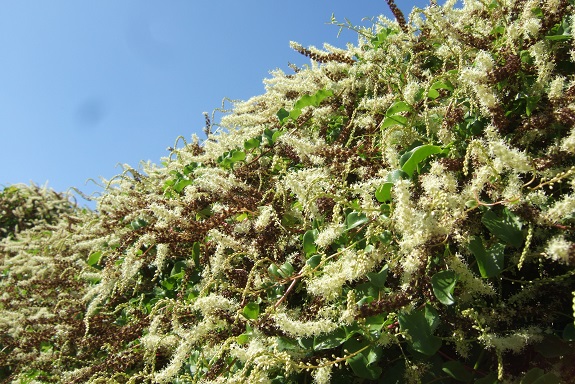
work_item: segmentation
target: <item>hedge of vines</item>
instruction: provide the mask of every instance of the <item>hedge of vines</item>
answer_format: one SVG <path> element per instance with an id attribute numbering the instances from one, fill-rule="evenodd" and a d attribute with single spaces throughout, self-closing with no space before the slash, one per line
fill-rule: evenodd
<path id="1" fill-rule="evenodd" d="M 310 58 L 310 65 L 272 72 L 265 94 L 237 103 L 216 122 L 206 114 L 205 139 L 179 140 L 163 163 L 130 168 L 108 182 L 94 212 L 69 203 L 67 196 L 32 187 L 10 186 L 0 193 L 2 237 L 0 244 L 0 383 L 324 383 L 566 383 L 575 378 L 575 57 L 573 0 L 467 0 L 461 7 L 453 0 L 415 10 L 406 18 L 391 0 L 387 0 L 396 20 L 377 17 L 370 28 L 357 28 L 347 23 L 332 23 L 358 31 L 358 44 L 339 49 L 326 44 L 323 49 L 292 44 L 293 49 Z"/>

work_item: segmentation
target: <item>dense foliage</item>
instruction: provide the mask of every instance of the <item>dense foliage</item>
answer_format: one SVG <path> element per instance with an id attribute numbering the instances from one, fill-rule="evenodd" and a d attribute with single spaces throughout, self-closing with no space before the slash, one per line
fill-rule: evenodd
<path id="1" fill-rule="evenodd" d="M 356 28 L 360 43 L 342 50 L 326 45 L 323 50 L 292 45 L 312 62 L 290 74 L 275 70 L 263 95 L 238 103 L 215 124 L 206 116 L 206 141 L 195 140 L 175 149 L 162 165 L 144 164 L 109 181 L 94 213 L 74 207 L 40 210 L 40 206 L 56 207 L 62 195 L 29 193 L 43 204 L 22 203 L 31 213 L 51 219 L 15 228 L 11 193 L 28 191 L 9 186 L 1 195 L 3 240 L 0 244 L 0 381 L 18 383 L 354 383 L 498 383 L 560 383 L 575 378 L 575 45 L 571 34 L 575 23 L 573 0 L 470 0 L 458 8 L 453 0 L 413 11 L 407 20 L 391 0 L 395 21 L 379 16 L 370 29 Z"/>

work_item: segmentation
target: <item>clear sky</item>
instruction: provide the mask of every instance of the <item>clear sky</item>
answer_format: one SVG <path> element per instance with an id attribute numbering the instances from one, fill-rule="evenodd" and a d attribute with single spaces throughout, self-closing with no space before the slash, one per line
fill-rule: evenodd
<path id="1" fill-rule="evenodd" d="M 384 0 L 327 1 L 323 0 L 261 1 L 131 0 L 34 0 L 0 0 L 0 187 L 16 183 L 46 184 L 59 192 L 74 186 L 88 194 L 101 189 L 86 180 L 112 177 L 120 172 L 117 163 L 126 163 L 137 168 L 140 161 L 160 162 L 179 135 L 190 138 L 193 133 L 201 134 L 204 123 L 202 112 L 219 108 L 224 97 L 244 100 L 264 92 L 263 79 L 270 77 L 269 71 L 279 67 L 289 72 L 288 62 L 302 64 L 310 61 L 288 47 L 290 39 L 304 45 L 321 47 L 324 42 L 341 47 L 358 41 L 355 33 L 346 30 L 338 37 L 338 26 L 327 25 L 333 12 L 339 22 L 346 18 L 358 26 L 363 18 L 384 14 L 393 18 Z M 407 16 L 414 5 L 422 7 L 428 4 L 427 0 L 395 1 Z"/>

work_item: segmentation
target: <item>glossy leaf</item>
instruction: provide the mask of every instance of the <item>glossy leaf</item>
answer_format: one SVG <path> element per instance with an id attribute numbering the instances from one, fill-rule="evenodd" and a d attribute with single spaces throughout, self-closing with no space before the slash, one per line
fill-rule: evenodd
<path id="1" fill-rule="evenodd" d="M 261 140 L 257 138 L 253 138 L 244 142 L 244 149 L 248 150 L 252 149 L 257 148 L 260 146 L 261 142 Z"/>
<path id="2" fill-rule="evenodd" d="M 320 263 L 322 259 L 322 256 L 320 255 L 312 255 L 306 262 L 306 264 L 310 266 L 312 268 L 316 268 Z"/>
<path id="3" fill-rule="evenodd" d="M 389 173 L 387 177 L 387 181 L 380 187 L 376 189 L 375 196 L 378 201 L 382 203 L 386 202 L 391 201 L 391 189 L 395 182 L 399 180 L 409 178 L 408 174 L 401 170 L 395 170 Z"/>
<path id="4" fill-rule="evenodd" d="M 250 302 L 243 308 L 242 313 L 247 319 L 256 320 L 259 315 L 260 311 L 260 307 L 258 303 L 252 302 Z"/>
<path id="5" fill-rule="evenodd" d="M 390 116 L 387 116 L 382 122 L 380 126 L 381 130 L 382 129 L 395 125 L 406 125 L 408 120 L 407 119 L 407 118 L 401 115 L 394 115 Z"/>
<path id="6" fill-rule="evenodd" d="M 455 300 L 453 296 L 454 291 L 457 280 L 456 276 L 454 271 L 450 270 L 441 271 L 432 276 L 431 280 L 433 292 L 437 298 L 441 303 L 446 305 L 450 305 L 454 304 Z"/>
<path id="7" fill-rule="evenodd" d="M 409 343 L 414 350 L 429 356 L 434 355 L 441 346 L 442 342 L 440 338 L 433 335 L 433 332 L 439 323 L 439 318 L 437 312 L 427 305 L 425 308 L 414 310 L 408 313 L 402 313 L 398 315 L 398 320 L 402 331 L 406 332 L 410 337 Z"/>
<path id="8" fill-rule="evenodd" d="M 310 255 L 315 253 L 317 252 L 317 248 L 315 242 L 317 238 L 319 233 L 317 229 L 312 229 L 314 230 L 309 230 L 304 233 L 302 241 L 303 241 L 303 249 L 306 255 Z"/>
<path id="9" fill-rule="evenodd" d="M 97 266 L 97 265 L 101 258 L 102 254 L 101 250 L 90 254 L 87 261 L 87 264 L 93 267 Z"/>
<path id="10" fill-rule="evenodd" d="M 402 101 L 397 101 L 390 106 L 386 112 L 386 116 L 389 117 L 396 115 L 402 112 L 411 111 L 413 110 L 411 106 L 408 104 Z"/>
<path id="11" fill-rule="evenodd" d="M 355 211 L 350 213 L 346 216 L 346 218 L 345 222 L 347 230 L 350 230 L 364 224 L 368 222 L 368 219 L 364 212 L 360 213 Z"/>
<path id="12" fill-rule="evenodd" d="M 272 263 L 268 268 L 268 272 L 271 276 L 276 278 L 277 279 L 281 278 L 281 276 L 279 272 L 279 269 L 275 263 Z"/>
<path id="13" fill-rule="evenodd" d="M 294 269 L 290 262 L 286 262 L 279 268 L 278 272 L 281 277 L 286 278 L 287 278 L 293 275 L 294 271 Z"/>
<path id="14" fill-rule="evenodd" d="M 412 177 L 416 170 L 419 164 L 430 156 L 436 154 L 440 153 L 444 150 L 441 147 L 433 145 L 422 145 L 411 150 L 405 153 L 400 159 L 400 165 L 402 166 L 402 170 L 410 176 L 408 177 Z"/>
<path id="15" fill-rule="evenodd" d="M 493 244 L 488 250 L 484 246 L 483 241 L 479 236 L 474 236 L 471 240 L 468 246 L 470 250 L 476 258 L 480 273 L 483 278 L 489 278 L 498 276 L 504 268 L 504 251 L 505 245 L 500 243 Z"/>

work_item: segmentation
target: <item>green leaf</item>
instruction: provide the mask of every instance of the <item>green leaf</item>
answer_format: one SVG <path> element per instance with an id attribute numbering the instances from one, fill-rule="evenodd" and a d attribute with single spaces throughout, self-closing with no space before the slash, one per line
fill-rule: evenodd
<path id="1" fill-rule="evenodd" d="M 353 211 L 346 216 L 346 218 L 345 222 L 347 230 L 350 230 L 364 224 L 368 222 L 368 219 L 365 213 L 361 212 L 361 213 Z"/>
<path id="2" fill-rule="evenodd" d="M 171 271 L 170 276 L 171 277 L 179 280 L 183 279 L 187 265 L 185 261 L 180 260 L 175 263 Z"/>
<path id="3" fill-rule="evenodd" d="M 549 35 L 545 36 L 545 39 L 553 41 L 564 41 L 572 39 L 571 30 L 571 26 L 566 17 L 561 22 L 557 24 L 549 31 Z"/>
<path id="4" fill-rule="evenodd" d="M 398 315 L 398 319 L 401 330 L 405 332 L 410 336 L 409 343 L 413 349 L 428 356 L 432 356 L 438 351 L 442 344 L 441 338 L 433 335 L 433 331 L 437 326 L 439 322 L 438 314 L 430 307 L 426 306 L 425 308 L 414 310 L 409 313 L 402 313 Z"/>
<path id="5" fill-rule="evenodd" d="M 317 229 L 312 229 L 314 230 L 308 230 L 303 236 L 303 249 L 307 256 L 315 253 L 317 252 L 317 248 L 315 244 L 315 240 L 317 239 L 319 233 Z"/>
<path id="6" fill-rule="evenodd" d="M 521 380 L 519 384 L 559 384 L 560 382 L 558 378 L 552 373 L 546 373 L 540 368 L 534 368 L 529 370 Z"/>
<path id="7" fill-rule="evenodd" d="M 253 320 L 257 319 L 258 316 L 260 312 L 260 307 L 258 303 L 254 302 L 250 302 L 243 308 L 242 313 L 247 319 Z"/>
<path id="8" fill-rule="evenodd" d="M 388 266 L 387 264 L 378 272 L 371 272 L 367 274 L 367 276 L 370 282 L 374 285 L 379 288 L 384 288 L 386 282 L 388 271 Z"/>
<path id="9" fill-rule="evenodd" d="M 289 113 L 286 109 L 282 108 L 277 112 L 278 119 L 279 119 L 281 123 L 284 123 L 287 118 L 288 118 L 290 114 Z"/>
<path id="10" fill-rule="evenodd" d="M 173 291 L 177 284 L 177 282 L 175 278 L 169 277 L 169 278 L 162 280 L 161 285 L 163 287 L 168 291 Z"/>
<path id="11" fill-rule="evenodd" d="M 450 270 L 446 270 L 437 273 L 433 275 L 431 279 L 433 292 L 439 301 L 443 304 L 448 305 L 452 305 L 455 301 L 453 296 L 454 290 L 457 280 L 456 276 L 454 271 Z"/>
<path id="12" fill-rule="evenodd" d="M 380 202 L 383 203 L 391 201 L 391 189 L 395 182 L 399 180 L 409 178 L 408 174 L 401 170 L 395 170 L 388 174 L 387 178 L 387 182 L 383 184 L 383 185 L 376 189 L 375 194 L 376 199 Z"/>
<path id="13" fill-rule="evenodd" d="M 176 192 L 181 193 L 186 186 L 193 184 L 193 181 L 188 179 L 179 179 L 173 186 L 173 188 Z"/>
<path id="14" fill-rule="evenodd" d="M 101 258 L 102 254 L 101 250 L 90 254 L 87 261 L 87 264 L 93 267 L 97 266 L 97 265 Z"/>
<path id="15" fill-rule="evenodd" d="M 380 126 L 381 130 L 394 125 L 401 125 L 405 126 L 406 125 L 408 120 L 406 117 L 399 115 L 392 115 L 394 116 L 389 116 L 384 119 L 381 124 Z"/>
<path id="16" fill-rule="evenodd" d="M 292 110 L 289 112 L 282 107 L 277 113 L 278 118 L 282 124 L 286 122 L 288 118 L 289 119 L 295 120 L 302 114 L 301 110 L 307 106 L 311 106 L 318 107 L 324 99 L 333 95 L 333 91 L 329 90 L 322 89 L 311 95 L 304 95 L 297 100 L 294 105 Z"/>
<path id="17" fill-rule="evenodd" d="M 411 150 L 402 155 L 400 159 L 400 165 L 402 166 L 402 170 L 411 178 L 416 170 L 420 162 L 421 162 L 428 158 L 429 156 L 443 152 L 443 150 L 441 147 L 433 145 L 423 145 L 415 148 Z"/>
<path id="18" fill-rule="evenodd" d="M 347 362 L 352 369 L 355 375 L 363 379 L 376 380 L 382 375 L 382 369 L 376 363 L 382 358 L 382 348 L 377 346 L 370 346 L 356 355 L 348 359 Z M 354 338 L 350 338 L 344 345 L 344 350 L 346 350 L 350 353 L 354 353 L 369 345 L 369 341 L 359 341 Z"/>
<path id="19" fill-rule="evenodd" d="M 294 269 L 290 262 L 286 262 L 279 268 L 278 272 L 281 277 L 286 278 L 287 278 L 293 275 L 294 271 Z"/>
<path id="20" fill-rule="evenodd" d="M 245 160 L 246 156 L 245 152 L 235 149 L 230 152 L 230 159 L 232 162 L 236 162 Z"/>
<path id="21" fill-rule="evenodd" d="M 443 364 L 442 370 L 454 379 L 458 381 L 465 382 L 469 382 L 473 379 L 473 374 L 465 368 L 463 364 L 458 361 L 448 361 Z"/>
<path id="22" fill-rule="evenodd" d="M 262 139 L 262 143 L 265 141 L 264 145 L 273 146 L 275 143 L 278 137 L 285 132 L 282 130 L 278 130 L 274 129 L 270 130 L 271 129 L 266 128 L 263 133 L 261 137 Z"/>
<path id="23" fill-rule="evenodd" d="M 331 90 L 319 89 L 315 94 L 311 95 L 305 95 L 300 98 L 294 105 L 294 109 L 303 109 L 304 107 L 311 106 L 318 107 L 323 100 L 333 95 L 333 93 Z"/>
<path id="24" fill-rule="evenodd" d="M 256 138 L 252 138 L 244 142 L 244 149 L 248 150 L 252 149 L 257 148 L 259 147 L 261 143 L 260 139 Z"/>
<path id="25" fill-rule="evenodd" d="M 490 372 L 490 373 L 482 378 L 475 380 L 474 384 L 500 384 L 500 382 L 497 377 L 497 372 Z"/>
<path id="26" fill-rule="evenodd" d="M 368 317 L 365 320 L 365 324 L 370 330 L 371 331 L 377 332 L 381 331 L 386 322 L 392 323 L 387 318 L 387 314 L 381 314 L 383 313 Z"/>
<path id="27" fill-rule="evenodd" d="M 540 342 L 534 346 L 534 349 L 544 357 L 548 359 L 557 358 L 563 356 L 567 354 L 572 350 L 569 343 L 554 335 L 546 335 L 543 341 Z"/>
<path id="28" fill-rule="evenodd" d="M 376 189 L 375 195 L 376 199 L 380 202 L 383 203 L 391 201 L 391 189 L 394 184 L 391 182 L 387 182 L 383 184 L 383 185 Z"/>
<path id="29" fill-rule="evenodd" d="M 194 242 L 192 246 L 192 250 L 191 254 L 193 262 L 195 267 L 199 267 L 200 265 L 200 246 L 199 242 Z"/>
<path id="30" fill-rule="evenodd" d="M 148 225 L 148 223 L 146 220 L 139 218 L 130 223 L 130 225 L 133 230 L 137 230 L 142 228 Z"/>
<path id="31" fill-rule="evenodd" d="M 500 240 L 507 244 L 511 245 L 516 248 L 520 248 L 522 246 L 524 238 L 521 229 L 522 225 L 518 218 L 508 210 L 504 209 L 502 217 L 497 216 L 493 211 L 489 210 L 485 212 L 481 220 L 483 224 L 487 227 L 492 234 Z"/>
<path id="32" fill-rule="evenodd" d="M 488 249 L 485 249 L 482 238 L 475 236 L 473 236 L 468 246 L 470 250 L 476 258 L 481 276 L 484 278 L 489 278 L 498 276 L 504 268 L 504 251 L 505 245 L 497 242 Z"/>
<path id="33" fill-rule="evenodd" d="M 281 276 L 279 270 L 279 269 L 275 263 L 272 263 L 268 268 L 268 272 L 271 276 L 276 278 L 277 279 L 281 278 Z"/>
<path id="34" fill-rule="evenodd" d="M 343 327 L 341 327 L 330 333 L 326 334 L 322 334 L 318 336 L 314 337 L 313 349 L 317 351 L 319 350 L 330 349 L 337 347 L 344 343 L 349 337 L 347 333 Z"/>
<path id="35" fill-rule="evenodd" d="M 575 324 L 572 322 L 567 324 L 562 333 L 562 336 L 563 340 L 568 341 L 575 341 Z"/>
<path id="36" fill-rule="evenodd" d="M 428 92 L 427 96 L 432 99 L 436 99 L 441 94 L 436 90 L 441 89 L 442 89 L 450 91 L 450 92 L 454 90 L 454 88 L 452 84 L 447 80 L 445 81 L 437 81 L 433 84 Z"/>
<path id="37" fill-rule="evenodd" d="M 426 320 L 427 321 L 432 332 L 436 330 L 440 323 L 440 320 L 438 312 L 432 307 L 428 305 L 427 304 L 424 308 L 424 313 Z"/>
<path id="38" fill-rule="evenodd" d="M 241 345 L 244 344 L 246 344 L 253 336 L 253 330 L 251 326 L 247 323 L 246 324 L 246 331 L 240 335 L 236 338 L 237 343 Z"/>
<path id="39" fill-rule="evenodd" d="M 408 104 L 402 101 L 397 101 L 390 106 L 387 111 L 386 114 L 387 117 L 391 117 L 398 114 L 402 112 L 411 111 L 413 110 L 411 106 Z"/>
<path id="40" fill-rule="evenodd" d="M 312 268 L 316 268 L 320 263 L 322 259 L 322 256 L 320 255 L 313 255 L 315 256 L 311 256 L 306 262 L 307 266 L 308 265 Z"/>

